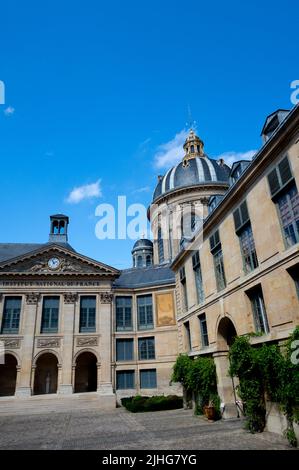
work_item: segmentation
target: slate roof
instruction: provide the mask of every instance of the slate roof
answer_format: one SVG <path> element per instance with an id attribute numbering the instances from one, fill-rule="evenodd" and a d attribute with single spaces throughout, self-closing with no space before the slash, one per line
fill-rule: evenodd
<path id="1" fill-rule="evenodd" d="M 50 243 L 41 244 L 23 243 L 0 243 L 0 263 L 5 261 L 19 257 L 27 254 L 31 252 L 43 248 Z M 71 251 L 76 251 L 67 243 L 56 243 L 56 245 L 60 245 Z"/>
<path id="2" fill-rule="evenodd" d="M 139 268 L 134 268 L 123 270 L 119 278 L 115 280 L 114 285 L 115 288 L 135 288 L 156 286 L 157 285 L 170 284 L 175 282 L 175 278 L 174 273 L 169 267 L 169 265 L 160 266 L 155 264 L 154 266 Z"/>

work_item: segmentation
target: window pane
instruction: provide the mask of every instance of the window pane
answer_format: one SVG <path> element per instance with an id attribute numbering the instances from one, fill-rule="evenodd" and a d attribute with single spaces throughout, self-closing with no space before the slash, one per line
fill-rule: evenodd
<path id="1" fill-rule="evenodd" d="M 202 303 L 204 301 L 204 297 L 203 284 L 202 278 L 201 267 L 199 263 L 194 269 L 195 279 L 196 286 L 197 296 L 198 303 Z"/>
<path id="2" fill-rule="evenodd" d="M 222 250 L 220 250 L 214 254 L 214 261 L 216 280 L 217 288 L 219 291 L 224 289 L 226 286 L 226 282 L 224 270 L 223 257 Z"/>
<path id="3" fill-rule="evenodd" d="M 209 346 L 208 333 L 207 327 L 206 316 L 205 314 L 199 316 L 200 325 L 201 337 L 202 346 L 205 347 Z"/>
<path id="4" fill-rule="evenodd" d="M 43 301 L 42 323 L 41 324 L 41 333 L 46 333 L 50 332 L 53 333 L 57 333 L 58 331 L 59 305 L 59 297 L 45 297 Z"/>
<path id="5" fill-rule="evenodd" d="M 157 386 L 157 380 L 156 373 L 156 369 L 150 369 L 148 370 L 141 370 L 140 373 L 140 388 L 156 388 Z"/>
<path id="6" fill-rule="evenodd" d="M 116 374 L 116 388 L 119 389 L 130 389 L 135 388 L 134 380 L 135 372 L 133 371 L 118 371 Z"/>
<path id="7" fill-rule="evenodd" d="M 269 333 L 269 328 L 266 311 L 261 287 L 259 287 L 253 291 L 250 295 L 252 306 L 255 325 L 257 332 L 268 333 Z"/>
<path id="8" fill-rule="evenodd" d="M 258 262 L 256 253 L 254 240 L 251 225 L 246 226 L 248 227 L 243 228 L 239 235 L 241 250 L 245 273 L 250 272 L 258 266 Z"/>
<path id="9" fill-rule="evenodd" d="M 21 301 L 22 301 L 21 297 L 6 297 L 5 301 L 3 313 L 2 325 L 1 332 L 5 334 L 11 334 L 9 333 L 17 334 L 19 331 L 19 326 L 21 307 Z"/>
<path id="10" fill-rule="evenodd" d="M 80 306 L 80 332 L 92 332 L 96 331 L 96 296 L 85 296 L 81 297 Z"/>
<path id="11" fill-rule="evenodd" d="M 277 199 L 277 204 L 279 211 L 283 232 L 284 236 L 287 246 L 291 246 L 299 241 L 299 197 L 295 183 L 291 188 Z"/>
<path id="12" fill-rule="evenodd" d="M 138 320 L 138 328 L 141 329 L 151 329 L 154 327 L 153 322 L 153 314 L 152 299 L 152 295 L 147 295 L 149 296 L 138 296 L 137 298 Z"/>
<path id="13" fill-rule="evenodd" d="M 117 339 L 116 342 L 116 360 L 119 361 L 124 361 L 133 360 L 133 348 L 134 342 L 133 344 L 133 339 Z"/>
<path id="14" fill-rule="evenodd" d="M 151 338 L 141 338 L 138 340 L 139 354 L 139 358 L 140 360 L 144 360 L 155 359 L 155 342 L 154 337 L 149 337 Z"/>
<path id="15" fill-rule="evenodd" d="M 116 297 L 116 327 L 117 331 L 127 330 L 131 330 L 132 328 L 132 298 L 130 297 Z"/>

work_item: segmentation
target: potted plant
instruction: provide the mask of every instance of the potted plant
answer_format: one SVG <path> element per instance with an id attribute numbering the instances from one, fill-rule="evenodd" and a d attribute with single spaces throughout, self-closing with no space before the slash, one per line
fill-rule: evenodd
<path id="1" fill-rule="evenodd" d="M 213 400 L 209 400 L 209 401 L 208 405 L 205 405 L 204 408 L 204 413 L 208 420 L 210 421 L 214 421 L 216 416 L 216 412 L 215 407 Z"/>

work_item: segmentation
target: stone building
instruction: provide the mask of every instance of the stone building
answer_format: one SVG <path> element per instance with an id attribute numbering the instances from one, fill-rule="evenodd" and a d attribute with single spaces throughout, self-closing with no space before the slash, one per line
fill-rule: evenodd
<path id="1" fill-rule="evenodd" d="M 224 417 L 237 416 L 235 387 L 228 373 L 228 349 L 235 336 L 257 332 L 251 343 L 278 342 L 285 340 L 299 323 L 299 107 L 295 106 L 291 112 L 279 110 L 268 117 L 262 131 L 263 145 L 251 161 L 236 162 L 231 169 L 229 177 L 230 187 L 220 199 L 217 195 L 209 199 L 209 213 L 198 230 L 189 238 L 182 239 L 181 249 L 174 259 L 171 266 L 176 275 L 176 289 L 179 350 L 193 357 L 204 355 L 212 356 L 216 364 L 219 394 L 224 407 Z"/>
<path id="2" fill-rule="evenodd" d="M 68 217 L 61 214 L 51 216 L 49 241 L 43 244 L 0 244 L 0 340 L 5 346 L 5 364 L 0 366 L 0 396 L 14 395 L 18 397 L 50 393 L 65 394 L 96 392 L 103 406 L 112 408 L 121 397 L 142 394 L 148 395 L 181 393 L 180 387 L 170 382 L 172 367 L 179 352 L 192 356 L 209 355 L 215 359 L 218 378 L 218 391 L 224 407 L 224 417 L 236 416 L 235 389 L 227 374 L 229 346 L 236 334 L 259 333 L 251 342 L 283 341 L 299 322 L 299 199 L 297 190 L 299 183 L 299 105 L 291 111 L 279 110 L 268 117 L 262 130 L 263 145 L 251 161 L 236 161 L 231 168 L 222 160 L 216 161 L 205 154 L 203 141 L 191 129 L 184 145 L 184 158 L 159 178 L 148 213 L 154 240 L 140 239 L 132 248 L 132 268 L 120 271 L 76 252 L 68 242 Z"/>
<path id="3" fill-rule="evenodd" d="M 115 397 L 135 394 L 174 393 L 178 388 L 170 384 L 171 369 L 178 352 L 176 318 L 174 300 L 174 273 L 166 266 L 152 266 L 153 251 L 152 242 L 148 240 L 138 240 L 133 249 L 133 261 L 139 266 L 121 272 L 116 269 L 77 253 L 68 242 L 68 217 L 61 214 L 51 216 L 49 242 L 44 244 L 0 244 L 0 320 L 1 330 L 0 339 L 5 349 L 5 364 L 0 366 L 0 396 L 15 395 L 19 397 L 43 394 L 65 394 L 95 392 L 101 397 L 101 404 L 106 407 L 115 407 Z M 144 264 L 139 262 L 139 257 L 144 260 Z"/>

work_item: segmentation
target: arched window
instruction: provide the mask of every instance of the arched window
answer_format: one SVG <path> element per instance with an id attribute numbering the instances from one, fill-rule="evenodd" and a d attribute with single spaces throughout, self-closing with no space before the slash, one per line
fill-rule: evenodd
<path id="1" fill-rule="evenodd" d="M 59 234 L 65 234 L 65 223 L 64 221 L 60 221 L 59 226 Z"/>
<path id="2" fill-rule="evenodd" d="M 164 251 L 163 240 L 161 227 L 159 227 L 158 230 L 157 238 L 158 248 L 158 255 L 159 263 L 162 263 L 164 260 Z"/>
<path id="3" fill-rule="evenodd" d="M 143 260 L 141 255 L 140 254 L 137 258 L 137 266 L 138 268 L 142 267 L 143 263 Z"/>
<path id="4" fill-rule="evenodd" d="M 52 232 L 54 234 L 58 234 L 59 232 L 59 228 L 58 221 L 54 221 L 53 223 L 53 227 Z"/>
<path id="5" fill-rule="evenodd" d="M 197 145 L 197 152 L 200 153 L 200 147 L 201 146 Z"/>
<path id="6" fill-rule="evenodd" d="M 152 260 L 151 255 L 147 255 L 146 258 L 146 266 L 151 266 L 152 262 Z"/>
<path id="7" fill-rule="evenodd" d="M 191 145 L 191 153 L 194 153 L 194 145 Z"/>

